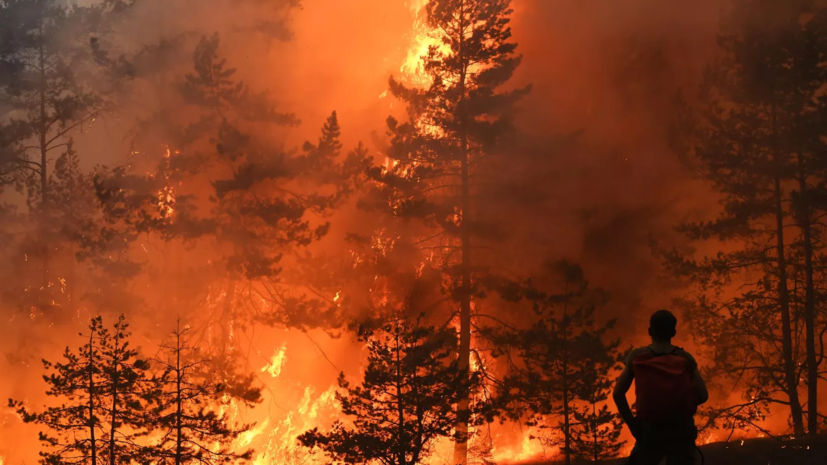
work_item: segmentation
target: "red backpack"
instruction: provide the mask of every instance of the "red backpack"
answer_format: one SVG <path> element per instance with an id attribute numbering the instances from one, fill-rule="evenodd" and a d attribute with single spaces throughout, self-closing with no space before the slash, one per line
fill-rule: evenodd
<path id="1" fill-rule="evenodd" d="M 679 419 L 693 416 L 697 410 L 697 398 L 692 382 L 694 367 L 688 358 L 676 354 L 683 349 L 676 347 L 668 354 L 658 354 L 648 347 L 649 353 L 638 356 L 632 361 L 635 381 L 636 405 L 636 417 L 642 420 L 659 422 Z"/>

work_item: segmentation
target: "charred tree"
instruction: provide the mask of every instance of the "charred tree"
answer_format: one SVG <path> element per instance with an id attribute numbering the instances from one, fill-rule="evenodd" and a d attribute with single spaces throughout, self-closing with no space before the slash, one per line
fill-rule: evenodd
<path id="1" fill-rule="evenodd" d="M 513 130 L 511 122 L 515 104 L 529 90 L 504 91 L 500 88 L 509 81 L 521 60 L 515 55 L 516 45 L 511 40 L 509 0 L 432 0 L 425 6 L 428 24 L 438 42 L 421 58 L 425 85 L 410 87 L 392 78 L 389 88 L 394 96 L 407 104 L 408 120 L 401 122 L 392 117 L 387 120 L 392 143 L 387 153 L 389 161 L 384 168 L 376 168 L 370 173 L 376 182 L 378 199 L 371 207 L 384 209 L 397 218 L 420 220 L 423 228 L 420 238 L 409 241 L 416 247 L 440 254 L 433 260 L 451 282 L 446 291 L 456 306 L 454 311 L 459 322 L 459 361 L 461 370 L 468 371 L 472 342 L 473 299 L 482 294 L 475 282 L 484 265 L 475 255 L 483 244 L 501 239 L 502 231 L 498 226 L 485 220 L 475 199 L 479 194 L 486 158 L 495 154 L 499 145 Z M 469 431 L 464 419 L 469 400 L 464 398 L 458 404 L 457 442 L 453 462 L 458 465 L 467 463 Z"/>
<path id="2" fill-rule="evenodd" d="M 459 414 L 468 414 L 454 410 L 455 402 L 467 397 L 479 380 L 479 376 L 468 377 L 460 367 L 455 355 L 456 333 L 451 330 L 419 326 L 420 322 L 398 320 L 359 336 L 369 347 L 368 365 L 360 385 L 352 386 L 341 373 L 337 397 L 342 405 L 342 412 L 352 420 L 352 427 L 338 420 L 328 433 L 313 429 L 300 436 L 299 441 L 308 448 L 320 447 L 332 460 L 350 463 L 366 463 L 375 461 L 387 465 L 414 465 L 426 460 L 436 439 L 452 436 Z"/>

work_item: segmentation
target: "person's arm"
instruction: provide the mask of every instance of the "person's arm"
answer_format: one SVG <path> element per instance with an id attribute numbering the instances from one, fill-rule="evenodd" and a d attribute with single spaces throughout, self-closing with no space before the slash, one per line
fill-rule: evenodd
<path id="1" fill-rule="evenodd" d="M 709 394 L 705 382 L 702 377 L 696 364 L 693 375 L 692 384 L 695 391 L 698 404 L 699 405 L 703 404 L 709 400 Z"/>
<path id="2" fill-rule="evenodd" d="M 633 414 L 627 399 L 626 395 L 630 388 L 634 379 L 634 373 L 632 367 L 632 363 L 634 352 L 627 358 L 625 366 L 618 378 L 613 393 L 613 400 L 623 421 L 627 424 L 634 437 L 638 436 L 639 425 L 638 421 Z"/>
<path id="3" fill-rule="evenodd" d="M 690 362 L 692 370 L 692 386 L 695 392 L 698 405 L 703 404 L 709 400 L 709 394 L 705 383 L 699 370 L 697 362 L 692 355 L 683 350 L 683 354 Z"/>

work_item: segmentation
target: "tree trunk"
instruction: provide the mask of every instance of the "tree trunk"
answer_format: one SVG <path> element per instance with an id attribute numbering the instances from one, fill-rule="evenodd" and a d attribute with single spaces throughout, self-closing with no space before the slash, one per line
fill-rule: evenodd
<path id="1" fill-rule="evenodd" d="M 222 312 L 218 322 L 221 329 L 221 335 L 220 348 L 222 356 L 226 356 L 233 351 L 233 332 L 234 314 L 233 309 L 236 290 L 236 283 L 235 279 L 230 278 L 227 283 L 225 298 L 222 307 Z"/>
<path id="2" fill-rule="evenodd" d="M 469 375 L 471 335 L 471 245 L 470 230 L 466 222 L 470 204 L 467 152 L 462 163 L 462 229 L 461 246 L 462 252 L 461 275 L 462 282 L 460 306 L 460 344 L 458 358 L 458 366 L 461 371 Z M 456 430 L 457 438 L 454 455 L 454 465 L 467 464 L 468 436 L 468 410 L 471 400 L 467 397 L 460 400 L 457 407 L 458 419 Z"/>
<path id="3" fill-rule="evenodd" d="M 568 292 L 568 283 L 566 283 L 564 298 L 566 299 L 563 307 L 562 328 L 562 363 L 563 403 L 563 411 L 564 423 L 563 427 L 564 437 L 564 449 L 565 465 L 571 465 L 571 448 L 570 415 L 570 409 L 568 367 L 567 334 L 568 323 L 567 318 Z"/>
<path id="4" fill-rule="evenodd" d="M 397 449 L 398 465 L 406 465 L 405 454 L 405 449 L 403 445 L 403 439 L 405 436 L 405 430 L 403 392 L 403 380 L 401 364 L 400 343 L 400 322 L 397 321 L 395 340 L 396 348 L 396 386 L 398 425 L 398 437 L 396 443 Z"/>
<path id="5" fill-rule="evenodd" d="M 598 449 L 598 438 L 596 406 L 596 400 L 593 396 L 592 401 L 592 416 L 591 423 L 593 442 L 593 462 L 597 463 L 599 458 Z"/>
<path id="6" fill-rule="evenodd" d="M 181 344 L 180 323 L 179 321 L 176 336 L 176 417 L 176 442 L 175 465 L 182 465 L 182 457 L 183 451 L 182 444 L 183 440 L 182 433 L 183 428 L 182 423 L 183 410 L 182 405 L 183 400 L 182 383 L 181 350 L 182 352 Z"/>
<path id="7" fill-rule="evenodd" d="M 49 288 L 49 255 L 50 249 L 46 235 L 46 231 L 48 227 L 49 213 L 47 156 L 48 150 L 47 136 L 48 128 L 46 109 L 46 88 L 47 84 L 45 51 L 43 42 L 44 38 L 43 24 L 41 19 L 39 54 L 39 113 L 38 128 L 40 159 L 39 167 L 40 171 L 40 195 L 41 199 L 40 212 L 40 232 L 42 244 L 42 265 L 41 284 L 44 290 Z"/>
<path id="8" fill-rule="evenodd" d="M 460 123 L 460 145 L 461 217 L 461 260 L 460 321 L 460 335 L 458 359 L 458 368 L 468 376 L 471 351 L 472 260 L 471 235 L 470 222 L 471 210 L 467 119 L 464 106 L 466 88 L 467 66 L 464 62 L 464 32 L 460 35 L 459 51 L 461 67 L 459 84 L 460 92 L 458 107 Z M 468 441 L 469 437 L 468 412 L 471 399 L 467 396 L 457 404 L 457 417 L 456 433 L 457 437 L 454 450 L 453 465 L 467 465 Z M 460 13 L 460 18 L 464 18 L 464 10 L 461 6 Z M 460 30 L 464 31 L 464 27 L 461 23 Z"/>
<path id="9" fill-rule="evenodd" d="M 110 420 L 110 434 L 109 443 L 110 465 L 116 465 L 115 448 L 115 442 L 117 415 L 118 398 L 119 380 L 119 360 L 117 359 L 118 355 L 119 330 L 116 329 L 114 341 L 114 353 L 112 381 L 112 400 Z"/>
<path id="10" fill-rule="evenodd" d="M 786 386 L 786 390 L 789 400 L 792 419 L 795 434 L 799 435 L 804 433 L 802 409 L 798 394 L 798 383 L 795 363 L 793 359 L 792 336 L 789 302 L 789 294 L 787 286 L 787 280 L 783 222 L 783 210 L 780 177 L 776 176 L 775 182 L 776 230 L 777 241 L 776 248 L 778 263 L 778 290 L 782 324 L 782 345 Z"/>
<path id="11" fill-rule="evenodd" d="M 88 408 L 89 416 L 89 425 L 91 465 L 97 465 L 97 447 L 95 431 L 96 424 L 95 419 L 95 405 L 94 400 L 96 395 L 94 381 L 94 358 L 93 341 L 94 331 L 90 331 L 88 362 L 88 384 L 89 404 Z"/>
<path id="12" fill-rule="evenodd" d="M 805 316 L 806 354 L 808 373 L 808 416 L 808 433 L 815 436 L 818 432 L 818 364 L 816 360 L 815 333 L 815 305 L 812 256 L 813 252 L 811 233 L 810 207 L 807 197 L 807 181 L 804 169 L 803 160 L 799 159 L 799 166 L 801 170 L 799 180 L 801 202 L 799 215 L 800 227 L 802 231 L 805 267 Z"/>

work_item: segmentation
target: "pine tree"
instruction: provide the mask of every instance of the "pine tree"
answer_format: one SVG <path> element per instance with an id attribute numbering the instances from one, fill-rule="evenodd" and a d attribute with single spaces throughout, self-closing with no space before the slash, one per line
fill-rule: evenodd
<path id="1" fill-rule="evenodd" d="M 574 408 L 573 415 L 573 427 L 571 431 L 571 454 L 575 461 L 596 463 L 617 457 L 626 442 L 619 440 L 623 425 L 619 415 L 609 410 L 607 401 L 613 387 L 614 380 L 612 371 L 617 368 L 617 364 L 607 363 L 604 359 L 601 364 L 593 360 L 589 360 L 585 364 L 583 383 L 575 394 L 581 405 Z M 611 348 L 610 352 L 615 356 L 615 348 Z"/>
<path id="2" fill-rule="evenodd" d="M 97 465 L 101 460 L 101 450 L 105 443 L 100 433 L 101 427 L 100 411 L 104 401 L 106 385 L 102 373 L 104 364 L 96 337 L 102 325 L 102 321 L 99 317 L 93 319 L 89 327 L 88 342 L 76 351 L 72 351 L 67 347 L 64 353 L 65 362 L 53 364 L 44 360 L 44 368 L 54 372 L 43 378 L 50 387 L 46 394 L 52 397 L 63 398 L 69 403 L 64 403 L 57 407 L 46 408 L 42 413 L 32 413 L 19 401 L 9 400 L 9 406 L 17 410 L 25 422 L 33 422 L 46 426 L 51 432 L 40 431 L 40 439 L 47 448 L 39 453 L 43 464 L 56 464 L 61 463 Z"/>
<path id="3" fill-rule="evenodd" d="M 211 367 L 210 361 L 203 358 L 198 349 L 191 345 L 187 337 L 188 327 L 181 329 L 180 322 L 168 341 L 162 345 L 162 355 L 155 363 L 156 367 L 163 370 L 156 379 L 160 390 L 154 397 L 155 404 L 151 417 L 151 431 L 161 434 L 160 441 L 152 446 L 151 454 L 155 463 L 180 465 L 195 463 L 203 464 L 234 463 L 250 459 L 253 451 L 236 452 L 231 446 L 241 433 L 249 430 L 252 425 L 238 424 L 230 418 L 228 413 L 222 410 L 216 410 L 216 405 L 222 405 L 234 399 L 248 406 L 260 402 L 260 390 L 250 387 L 243 397 L 231 397 Z"/>
<path id="4" fill-rule="evenodd" d="M 498 402 L 510 418 L 517 420 L 525 418 L 528 424 L 542 430 L 559 431 L 561 439 L 553 439 L 553 435 L 538 437 L 549 445 L 559 446 L 567 465 L 574 459 L 586 458 L 591 461 L 595 454 L 605 457 L 615 454 L 621 445 L 618 441 L 620 426 L 616 414 L 608 413 L 605 404 L 610 383 L 609 374 L 617 368 L 619 357 L 617 351 L 619 341 L 608 341 L 606 334 L 614 326 L 614 319 L 599 327 L 594 320 L 595 307 L 605 304 L 606 294 L 599 290 L 590 290 L 580 267 L 566 262 L 559 262 L 552 265 L 554 275 L 564 283 L 558 292 L 550 293 L 535 290 L 525 293 L 532 301 L 536 317 L 525 330 L 504 330 L 500 344 L 512 347 L 517 359 L 503 380 Z M 596 447 L 594 441 L 601 441 Z"/>
<path id="5" fill-rule="evenodd" d="M 199 252 L 199 262 L 206 261 L 218 279 L 202 282 L 203 291 L 225 294 L 211 323 L 244 324 L 234 312 L 243 296 L 257 296 L 245 301 L 263 321 L 276 324 L 290 317 L 310 319 L 315 308 L 322 312 L 326 303 L 296 295 L 282 280 L 282 260 L 315 243 L 329 232 L 328 216 L 353 192 L 353 175 L 364 168 L 365 149 L 361 146 L 344 156 L 341 152 L 339 121 L 334 113 L 326 122 L 318 144 L 307 143 L 301 151 L 285 151 L 266 136 L 267 132 L 300 123 L 293 114 L 277 111 L 275 102 L 266 93 L 252 92 L 219 55 L 218 35 L 201 38 L 193 53 L 193 71 L 185 75 L 176 100 L 170 99 L 171 109 L 139 123 L 135 139 L 136 158 L 130 167 L 119 167 L 97 177 L 96 187 L 114 236 L 133 240 L 139 232 L 160 236 L 170 248 L 180 244 L 217 244 Z M 226 344 L 227 326 L 220 329 Z M 156 148 L 159 144 L 168 148 L 159 154 Z M 100 244 L 100 249 L 105 250 L 109 242 Z M 250 287 L 242 294 L 241 285 Z"/>
<path id="6" fill-rule="evenodd" d="M 53 238 L 45 232 L 50 228 L 51 210 L 50 175 L 50 157 L 54 151 L 71 144 L 71 135 L 102 114 L 104 101 L 94 89 L 95 83 L 88 79 L 78 79 L 79 71 L 93 65 L 84 24 L 85 9 L 81 7 L 67 7 L 55 0 L 14 0 L 0 4 L 0 30 L 5 31 L 0 38 L 0 107 L 9 113 L 0 126 L 12 149 L 5 151 L 2 172 L 5 177 L 15 178 L 20 185 L 27 185 L 32 199 L 38 200 L 29 206 L 39 233 L 34 235 L 39 244 L 37 256 L 40 264 L 40 286 L 47 289 L 57 278 L 50 270 L 50 255 L 54 249 Z M 47 306 L 49 299 L 44 297 L 42 306 Z"/>
<path id="7" fill-rule="evenodd" d="M 515 54 L 516 44 L 511 42 L 510 17 L 510 0 L 432 0 L 426 4 L 427 23 L 438 43 L 422 57 L 426 88 L 408 87 L 393 78 L 390 82 L 390 91 L 407 105 L 408 120 L 402 123 L 391 117 L 387 119 L 392 144 L 387 153 L 389 164 L 372 172 L 378 190 L 373 208 L 384 209 L 394 217 L 420 220 L 417 237 L 408 240 L 413 245 L 438 255 L 430 260 L 444 272 L 449 283 L 446 290 L 456 305 L 460 328 L 459 352 L 460 368 L 468 372 L 471 349 L 472 301 L 483 293 L 474 281 L 484 268 L 484 262 L 473 254 L 484 243 L 495 243 L 502 238 L 502 228 L 484 214 L 482 205 L 475 201 L 480 194 L 487 157 L 495 156 L 499 144 L 513 132 L 511 121 L 515 104 L 528 90 L 501 91 L 521 61 Z M 453 463 L 467 463 L 468 426 L 460 422 L 457 426 L 458 436 Z M 460 412 L 467 408 L 468 398 L 457 405 Z"/>
<path id="8" fill-rule="evenodd" d="M 721 241 L 727 248 L 715 256 L 695 260 L 675 251 L 667 254 L 667 263 L 680 275 L 691 276 L 701 289 L 701 298 L 688 304 L 696 335 L 710 350 L 710 358 L 716 362 L 712 374 L 740 380 L 745 392 L 743 405 L 726 406 L 719 412 L 727 415 L 773 404 L 788 405 L 794 433 L 804 433 L 804 411 L 799 394 L 800 365 L 807 368 L 808 408 L 817 409 L 818 372 L 821 361 L 815 346 L 818 292 L 813 261 L 819 242 L 820 230 L 813 220 L 819 213 L 819 198 L 823 197 L 824 164 L 819 154 L 823 149 L 822 119 L 826 108 L 819 91 L 826 78 L 823 67 L 826 48 L 823 40 L 827 11 L 806 1 L 776 2 L 760 0 L 737 1 L 719 39 L 722 57 L 708 68 L 685 156 L 703 179 L 722 195 L 722 211 L 716 220 L 682 225 L 683 232 L 694 241 Z M 817 410 L 807 415 L 809 432 L 817 432 Z M 802 324 L 805 329 L 802 342 L 795 328 Z M 726 299 L 730 289 L 737 289 L 735 298 Z"/>
<path id="9" fill-rule="evenodd" d="M 129 339 L 131 335 L 125 318 L 122 314 L 115 324 L 111 333 L 102 327 L 98 328 L 97 337 L 100 342 L 100 353 L 103 363 L 101 371 L 106 381 L 104 388 L 107 399 L 101 406 L 101 416 L 108 424 L 108 430 L 104 440 L 103 458 L 111 465 L 140 462 L 148 455 L 139 438 L 146 435 L 146 414 L 154 393 L 153 384 L 146 374 L 150 367 L 148 361 L 141 359 L 139 350 L 130 346 Z"/>
<path id="10" fill-rule="evenodd" d="M 128 326 L 122 316 L 114 326 L 112 333 L 105 328 L 101 317 L 95 317 L 90 323 L 88 336 L 80 334 L 89 341 L 75 352 L 66 347 L 63 363 L 51 363 L 44 360 L 44 367 L 53 372 L 43 377 L 49 387 L 46 395 L 60 399 L 60 405 L 45 408 L 42 412 L 32 412 L 20 401 L 10 400 L 9 405 L 19 413 L 25 422 L 38 424 L 48 429 L 40 432 L 40 439 L 47 448 L 40 453 L 44 464 L 80 464 L 127 463 L 142 458 L 143 448 L 135 440 L 141 435 L 146 409 L 145 390 L 147 362 L 137 358 L 138 351 L 130 348 Z"/>
<path id="11" fill-rule="evenodd" d="M 342 373 L 339 378 L 340 389 L 336 398 L 341 402 L 343 414 L 349 417 L 352 426 L 338 420 L 328 432 L 322 432 L 317 427 L 299 436 L 300 442 L 307 447 L 320 447 L 333 461 L 351 463 L 365 463 L 376 461 L 386 465 L 415 465 L 427 459 L 435 440 L 451 436 L 459 414 L 453 407 L 454 403 L 468 396 L 479 379 L 478 375 L 468 377 L 460 368 L 455 356 L 456 332 L 451 329 L 438 329 L 420 326 L 419 322 L 397 320 L 376 330 L 363 333 L 359 338 L 369 346 L 368 364 L 360 385 L 352 386 Z"/>
<path id="12" fill-rule="evenodd" d="M 55 160 L 53 170 L 49 176 L 48 202 L 50 206 L 46 222 L 38 228 L 38 234 L 23 233 L 31 224 L 26 217 L 19 220 L 24 223 L 13 241 L 7 243 L 10 250 L 15 250 L 9 261 L 17 278 L 7 282 L 8 288 L 3 291 L 4 297 L 18 309 L 27 311 L 33 318 L 38 316 L 34 309 L 44 310 L 43 302 L 49 302 L 48 307 L 61 313 L 51 313 L 50 317 L 59 320 L 73 314 L 80 297 L 83 280 L 82 273 L 78 273 L 79 264 L 77 254 L 80 250 L 79 244 L 88 236 L 93 235 L 98 224 L 99 213 L 93 187 L 92 176 L 81 169 L 79 157 L 73 147 L 73 143 L 69 140 L 64 151 Z M 38 276 L 33 276 L 32 264 L 37 265 L 36 257 L 40 256 L 44 242 L 49 244 L 50 266 L 55 275 L 44 287 L 39 282 Z M 34 209 L 43 202 L 38 189 L 29 189 L 28 194 L 28 206 Z"/>

